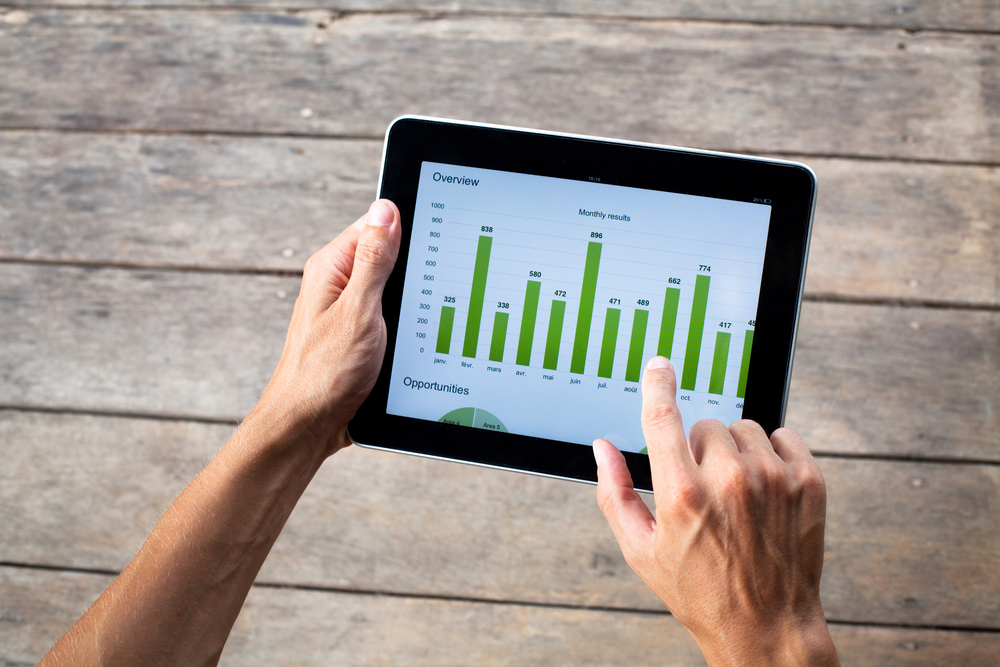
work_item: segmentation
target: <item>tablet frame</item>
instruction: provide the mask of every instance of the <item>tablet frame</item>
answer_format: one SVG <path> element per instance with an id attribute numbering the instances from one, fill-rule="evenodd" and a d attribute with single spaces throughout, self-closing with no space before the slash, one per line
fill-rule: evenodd
<path id="1" fill-rule="evenodd" d="M 769 435 L 784 422 L 816 194 L 816 176 L 807 166 L 795 162 L 645 143 L 420 116 L 400 116 L 387 127 L 377 196 L 392 200 L 400 210 L 403 229 L 399 258 L 383 293 L 383 313 L 389 336 L 383 364 L 374 388 L 349 425 L 349 436 L 360 446 L 577 481 L 596 483 L 596 466 L 590 446 L 387 414 L 389 386 L 421 163 L 426 161 L 750 202 L 768 203 L 772 206 L 742 417 L 759 422 Z M 653 490 L 648 455 L 623 452 L 637 490 Z"/>

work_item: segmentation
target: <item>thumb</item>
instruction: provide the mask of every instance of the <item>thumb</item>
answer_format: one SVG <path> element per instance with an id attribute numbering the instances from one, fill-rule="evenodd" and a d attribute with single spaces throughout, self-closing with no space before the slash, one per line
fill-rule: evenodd
<path id="1" fill-rule="evenodd" d="M 655 521 L 649 509 L 634 488 L 631 476 L 623 456 L 610 441 L 599 439 L 593 442 L 593 451 L 598 464 L 598 478 L 597 499 L 600 507 L 612 529 L 626 559 L 631 565 L 644 555 L 651 552 L 655 530 Z"/>
<path id="2" fill-rule="evenodd" d="M 350 280 L 343 295 L 356 304 L 376 304 L 380 302 L 382 291 L 393 269 L 399 250 L 401 231 L 400 215 L 396 206 L 390 200 L 383 199 L 373 202 L 365 218 L 365 223 L 358 238 Z"/>

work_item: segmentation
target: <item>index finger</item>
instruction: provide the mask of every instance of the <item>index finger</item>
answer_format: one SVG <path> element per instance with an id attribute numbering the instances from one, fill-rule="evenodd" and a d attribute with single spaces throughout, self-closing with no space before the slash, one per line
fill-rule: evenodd
<path id="1" fill-rule="evenodd" d="M 690 470 L 695 464 L 690 455 L 681 417 L 676 401 L 676 377 L 671 362 L 663 356 L 656 356 L 647 363 L 642 379 L 642 426 L 647 446 L 655 491 L 659 481 L 661 489 L 674 472 Z"/>

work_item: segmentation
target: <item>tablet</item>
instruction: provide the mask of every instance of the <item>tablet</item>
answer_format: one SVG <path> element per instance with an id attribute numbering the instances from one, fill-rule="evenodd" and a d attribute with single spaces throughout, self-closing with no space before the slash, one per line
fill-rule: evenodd
<path id="1" fill-rule="evenodd" d="M 769 433 L 783 424 L 816 188 L 814 173 L 798 163 L 704 151 L 422 117 L 401 117 L 387 129 L 378 195 L 396 202 L 402 216 L 403 233 L 399 258 L 382 297 L 389 342 L 377 384 L 348 427 L 352 440 L 364 446 L 576 480 L 597 481 L 591 442 L 603 436 L 623 451 L 637 489 L 652 489 L 640 418 L 642 368 L 657 353 L 672 359 L 677 375 L 677 399 L 686 429 L 700 419 L 754 419 Z"/>

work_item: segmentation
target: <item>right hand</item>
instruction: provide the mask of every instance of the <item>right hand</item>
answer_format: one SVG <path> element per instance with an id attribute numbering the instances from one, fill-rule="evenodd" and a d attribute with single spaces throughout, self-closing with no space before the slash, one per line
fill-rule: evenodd
<path id="1" fill-rule="evenodd" d="M 839 664 L 824 618 L 818 592 L 824 552 L 825 486 L 821 472 L 797 432 L 779 428 L 769 440 L 760 425 L 745 419 L 727 428 L 721 422 L 706 420 L 693 425 L 687 441 L 675 399 L 676 381 L 670 361 L 658 356 L 647 365 L 642 381 L 642 422 L 650 459 L 656 507 L 655 519 L 636 492 L 621 453 L 605 439 L 593 443 L 598 465 L 598 501 L 613 530 L 628 563 L 692 635 L 711 665 Z"/>

